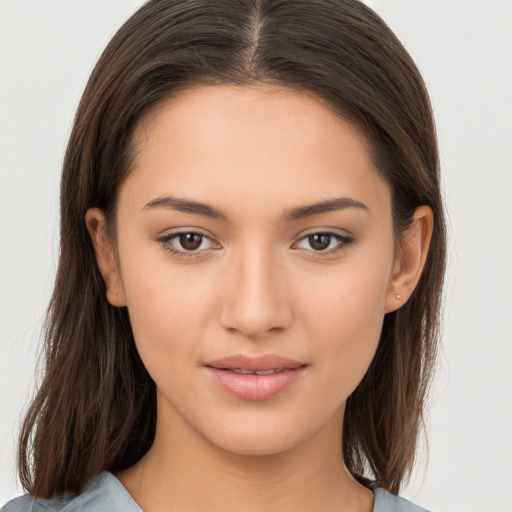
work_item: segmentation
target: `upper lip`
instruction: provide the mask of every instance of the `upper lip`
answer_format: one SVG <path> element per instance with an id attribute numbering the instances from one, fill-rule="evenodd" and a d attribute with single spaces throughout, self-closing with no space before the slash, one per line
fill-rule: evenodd
<path id="1" fill-rule="evenodd" d="M 269 354 L 253 357 L 242 354 L 236 354 L 206 363 L 207 366 L 219 369 L 238 369 L 256 371 L 262 371 L 274 369 L 291 369 L 305 366 L 305 363 L 287 358 L 274 354 Z"/>

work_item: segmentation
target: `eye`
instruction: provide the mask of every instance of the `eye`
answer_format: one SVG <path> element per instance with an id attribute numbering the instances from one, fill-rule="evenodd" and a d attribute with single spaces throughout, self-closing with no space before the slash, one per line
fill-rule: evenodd
<path id="1" fill-rule="evenodd" d="M 315 252 L 321 252 L 330 253 L 335 252 L 352 243 L 354 239 L 337 233 L 329 232 L 315 232 L 317 233 L 312 233 L 302 238 L 297 242 L 296 247 L 301 249 L 312 250 Z"/>
<path id="2" fill-rule="evenodd" d="M 219 247 L 209 237 L 201 233 L 194 232 L 180 232 L 171 234 L 161 238 L 159 240 L 163 247 L 172 253 L 185 256 L 189 254 L 191 255 L 206 250 Z"/>

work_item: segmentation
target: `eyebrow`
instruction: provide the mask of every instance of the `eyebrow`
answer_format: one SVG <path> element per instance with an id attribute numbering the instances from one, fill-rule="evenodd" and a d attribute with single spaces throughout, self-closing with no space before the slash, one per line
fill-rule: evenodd
<path id="1" fill-rule="evenodd" d="M 324 201 L 306 206 L 295 208 L 285 213 L 283 217 L 285 221 L 295 221 L 304 218 L 328 212 L 346 209 L 349 208 L 357 208 L 369 212 L 370 208 L 361 202 L 351 198 L 342 197 Z"/>
<path id="2" fill-rule="evenodd" d="M 143 211 L 160 207 L 174 210 L 186 213 L 208 217 L 224 221 L 228 220 L 227 215 L 220 210 L 205 203 L 172 196 L 166 196 L 164 197 L 159 197 L 151 201 L 143 207 Z M 350 208 L 357 208 L 369 212 L 370 208 L 361 202 L 351 198 L 341 197 L 291 209 L 283 214 L 283 220 L 287 222 L 295 221 L 304 218 L 328 212 Z"/>
<path id="3" fill-rule="evenodd" d="M 227 221 L 227 216 L 222 211 L 207 204 L 182 198 L 178 198 L 174 196 L 166 196 L 164 197 L 159 197 L 149 202 L 143 209 L 143 211 L 159 207 L 176 210 L 181 212 L 204 216 L 220 220 Z"/>

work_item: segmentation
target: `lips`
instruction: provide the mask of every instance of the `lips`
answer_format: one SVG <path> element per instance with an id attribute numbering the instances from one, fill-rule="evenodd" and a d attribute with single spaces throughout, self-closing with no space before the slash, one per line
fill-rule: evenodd
<path id="1" fill-rule="evenodd" d="M 228 393 L 244 400 L 255 401 L 267 400 L 279 394 L 300 378 L 307 365 L 302 362 L 271 354 L 254 357 L 239 354 L 209 362 L 205 366 L 216 384 Z"/>
<path id="2" fill-rule="evenodd" d="M 269 354 L 256 357 L 252 357 L 242 354 L 238 354 L 236 355 L 230 356 L 207 363 L 206 366 L 214 368 L 227 370 L 240 369 L 253 372 L 256 371 L 267 371 L 277 369 L 290 369 L 297 368 L 305 365 L 302 362 L 286 358 L 273 354 Z"/>

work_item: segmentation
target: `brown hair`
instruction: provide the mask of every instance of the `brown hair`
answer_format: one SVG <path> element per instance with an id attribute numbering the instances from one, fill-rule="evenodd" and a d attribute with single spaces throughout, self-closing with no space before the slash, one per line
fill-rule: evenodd
<path id="1" fill-rule="evenodd" d="M 424 271 L 415 292 L 402 308 L 386 315 L 378 350 L 365 377 L 348 400 L 342 437 L 344 462 L 354 476 L 368 485 L 369 479 L 396 494 L 412 468 L 438 342 L 441 294 L 445 263 L 445 229 L 440 190 L 438 152 L 431 106 L 422 78 L 406 50 L 382 20 L 368 7 L 356 0 L 150 0 L 127 21 L 109 43 L 91 75 L 77 111 L 64 162 L 61 189 L 61 247 L 58 271 L 45 326 L 45 374 L 39 390 L 26 415 L 19 442 L 19 471 L 22 484 L 32 495 L 48 498 L 64 491 L 81 492 L 90 479 L 103 470 L 116 471 L 130 467 L 144 455 L 153 442 L 156 419 L 156 390 L 136 351 L 127 311 L 109 306 L 83 216 L 90 207 L 100 207 L 113 222 L 118 187 L 129 171 L 133 150 L 131 136 L 142 115 L 185 88 L 202 83 L 271 83 L 308 92 L 357 125 L 369 142 L 375 163 L 392 188 L 394 225 L 398 240 L 410 222 L 417 206 L 430 205 L 434 214 L 434 232 Z"/>

